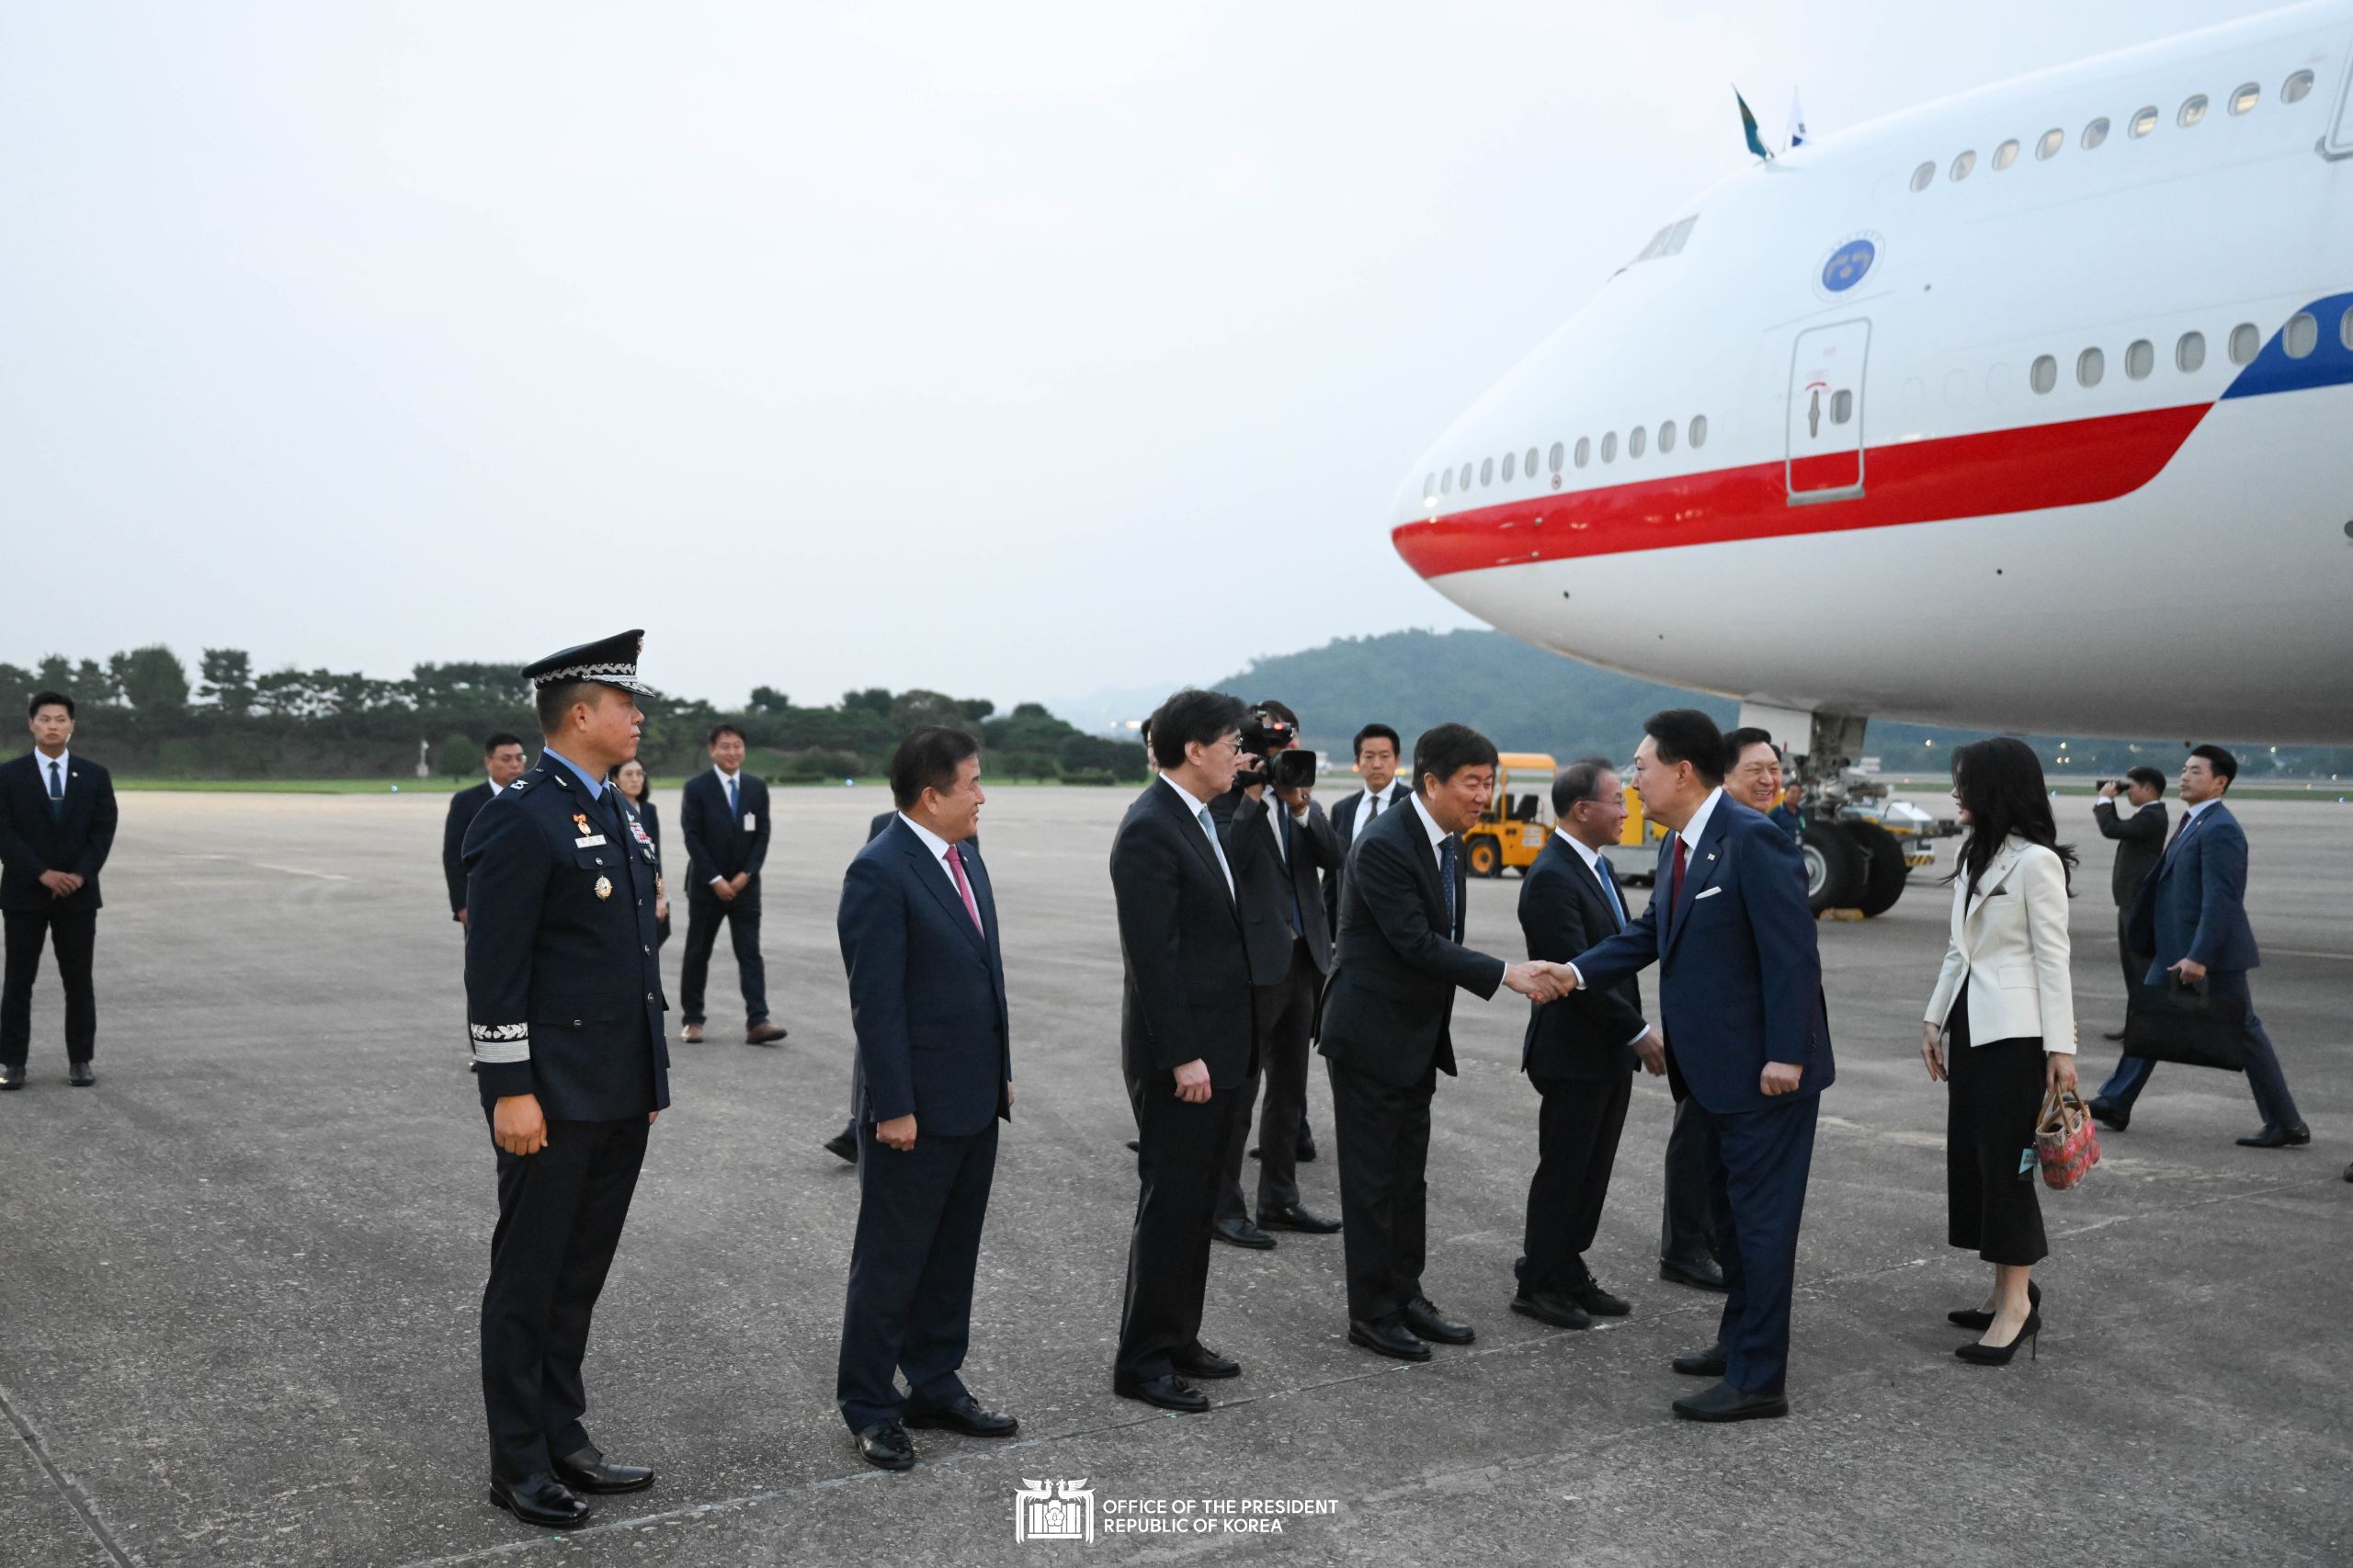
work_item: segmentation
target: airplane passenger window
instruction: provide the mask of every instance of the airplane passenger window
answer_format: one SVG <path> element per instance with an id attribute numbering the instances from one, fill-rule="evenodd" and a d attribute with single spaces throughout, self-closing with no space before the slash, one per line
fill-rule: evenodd
<path id="1" fill-rule="evenodd" d="M 1482 460 L 1479 472 L 1479 483 L 1483 488 L 1493 483 L 1495 464 L 1493 458 Z"/>
<path id="2" fill-rule="evenodd" d="M 1526 452 L 1522 466 L 1524 474 L 1532 479 L 1537 472 L 1539 464 L 1539 450 L 1534 447 L 1530 447 Z"/>
<path id="3" fill-rule="evenodd" d="M 1588 466 L 1591 453 L 1591 442 L 1589 437 L 1579 437 L 1574 449 L 1574 463 L 1577 468 L 1582 469 Z"/>
<path id="4" fill-rule="evenodd" d="M 1646 431 L 1644 426 L 1635 426 L 1629 434 L 1627 449 L 1630 460 L 1643 457 L 1646 445 Z"/>
<path id="5" fill-rule="evenodd" d="M 2348 349 L 2353 349 L 2353 307 L 2348 307 L 2340 317 L 2339 333 L 2341 343 Z"/>
<path id="6" fill-rule="evenodd" d="M 2126 371 L 2129 378 L 2136 381 L 2147 379 L 2154 368 L 2154 346 L 2149 340 L 2136 340 L 2128 347 L 2126 353 Z"/>
<path id="7" fill-rule="evenodd" d="M 2177 369 L 2185 373 L 2193 373 L 2201 369 L 2205 357 L 2205 345 L 2202 334 L 2195 331 L 2184 333 L 2177 344 L 2176 359 Z"/>
<path id="8" fill-rule="evenodd" d="M 1973 150 L 1968 150 L 1956 156 L 1950 166 L 1949 178 L 1956 182 L 1965 179 L 1974 168 L 1976 155 Z"/>
<path id="9" fill-rule="evenodd" d="M 2281 102 L 2294 104 L 2308 95 L 2313 85 L 2314 76 L 2310 69 L 2298 71 L 2287 79 L 2281 89 Z"/>
<path id="10" fill-rule="evenodd" d="M 2055 388 L 2056 373 L 2055 357 L 2044 354 L 2034 360 L 2030 369 L 2030 385 L 2037 394 L 2050 393 Z"/>
<path id="11" fill-rule="evenodd" d="M 2079 384 L 2086 389 L 2097 386 L 2104 376 L 2104 354 L 2098 347 L 2088 347 L 2079 354 L 2076 373 Z"/>
<path id="12" fill-rule="evenodd" d="M 2256 356 L 2260 348 L 2261 337 L 2256 327 L 2251 324 L 2241 324 L 2234 328 L 2229 341 L 2230 356 L 2234 364 L 2243 366 L 2251 362 Z"/>
<path id="13" fill-rule="evenodd" d="M 2202 120 L 2209 108 L 2209 100 L 2206 95 L 2197 94 L 2185 100 L 2177 115 L 2177 124 L 2184 128 L 2193 127 Z"/>
<path id="14" fill-rule="evenodd" d="M 1707 437 L 1708 423 L 1705 415 L 1694 415 L 1688 423 L 1688 435 L 1690 446 L 1695 449 L 1704 446 Z M 2348 311 L 2347 318 L 2348 335 L 2353 333 L 2353 311 Z M 2348 343 L 2353 345 L 2353 336 L 2348 336 Z"/>
<path id="15" fill-rule="evenodd" d="M 2082 136 L 2081 144 L 2086 151 L 2095 149 L 2101 145 L 2107 138 L 2110 122 L 2103 116 L 2087 123 Z"/>
<path id="16" fill-rule="evenodd" d="M 1601 442 L 1600 450 L 1601 460 L 1605 463 L 1614 461 L 1617 447 L 1617 437 L 1614 432 L 1606 433 Z"/>
<path id="17" fill-rule="evenodd" d="M 2019 149 L 2019 143 L 2015 138 L 2002 142 L 1993 157 L 1992 167 L 1996 170 L 2004 170 L 2015 164 Z"/>
<path id="18" fill-rule="evenodd" d="M 2159 112 L 2154 106 L 2146 106 L 2134 116 L 2130 127 L 2130 135 L 2136 139 L 2144 137 L 2152 131 L 2158 122 Z"/>
<path id="19" fill-rule="evenodd" d="M 1932 183 L 1937 167 L 1933 161 L 1922 163 L 1914 172 L 1910 187 L 1913 192 L 1916 193 L 1926 189 Z"/>
<path id="20" fill-rule="evenodd" d="M 1473 472 L 1473 466 L 1466 461 L 1461 469 L 1459 483 L 1459 487 L 1467 493 L 1471 487 Z"/>
<path id="21" fill-rule="evenodd" d="M 2048 160 L 2056 154 L 2063 146 L 2064 133 L 2062 129 L 2054 128 L 2044 132 L 2037 145 L 2037 160 Z"/>
<path id="22" fill-rule="evenodd" d="M 1507 453 L 1503 457 L 1501 477 L 1502 481 L 1507 483 L 1511 482 L 1515 475 L 1517 453 Z"/>
<path id="23" fill-rule="evenodd" d="M 1663 423 L 1660 428 L 1658 437 L 1658 445 L 1662 454 L 1671 452 L 1675 448 L 1677 437 L 1677 426 L 1675 421 L 1669 420 Z"/>
<path id="24" fill-rule="evenodd" d="M 2229 105 L 2229 111 L 2233 116 L 2242 115 L 2252 109 L 2260 101 L 2261 90 L 2258 83 L 2249 82 L 2241 85 L 2233 94 Z"/>
<path id="25" fill-rule="evenodd" d="M 1440 472 L 1438 492 L 1441 495 L 1449 494 L 1453 488 L 1454 471 L 1450 467 Z"/>
<path id="26" fill-rule="evenodd" d="M 2283 332 L 2283 346 L 2290 358 L 2300 359 L 2309 357 L 2318 347 L 2318 325 L 2316 318 L 2309 312 L 2298 312 L 2290 319 Z"/>
<path id="27" fill-rule="evenodd" d="M 1853 394 L 1850 389 L 1840 389 L 1835 392 L 1831 401 L 1830 415 L 1833 425 L 1843 425 L 1851 421 L 1853 411 Z"/>
<path id="28" fill-rule="evenodd" d="M 1549 467 L 1554 474 L 1560 473 L 1563 468 L 1564 448 L 1563 442 L 1555 441 L 1551 448 L 1549 455 Z"/>

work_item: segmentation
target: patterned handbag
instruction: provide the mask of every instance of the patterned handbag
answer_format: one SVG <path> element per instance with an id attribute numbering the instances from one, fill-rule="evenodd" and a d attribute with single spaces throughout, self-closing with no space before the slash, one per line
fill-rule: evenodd
<path id="1" fill-rule="evenodd" d="M 2033 1146 L 2045 1185 L 2057 1191 L 2077 1187 L 2100 1156 L 2097 1130 L 2085 1103 L 2075 1090 L 2061 1092 L 2054 1087 L 2047 1094 L 2037 1124 Z"/>

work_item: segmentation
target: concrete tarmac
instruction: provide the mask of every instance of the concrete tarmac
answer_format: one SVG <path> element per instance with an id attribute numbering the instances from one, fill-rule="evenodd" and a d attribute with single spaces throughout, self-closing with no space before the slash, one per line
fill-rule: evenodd
<path id="1" fill-rule="evenodd" d="M 1918 1018 L 1944 944 L 1949 894 L 1918 885 L 1887 918 L 1820 929 L 1840 1079 L 1825 1097 L 1801 1256 L 1789 1420 L 1712 1429 L 1670 1420 L 1671 1356 L 1710 1342 L 1720 1301 L 1655 1278 L 1665 1088 L 1639 1079 L 1594 1267 L 1636 1310 L 1586 1334 L 1551 1331 L 1506 1312 L 1535 1150 L 1536 1096 L 1516 1071 L 1525 1004 L 1463 998 L 1456 1013 L 1462 1076 L 1440 1082 L 1431 1156 L 1431 1294 L 1480 1337 L 1408 1368 L 1347 1345 L 1339 1239 L 1285 1236 L 1271 1254 L 1215 1249 L 1205 1340 L 1245 1362 L 1207 1417 L 1170 1417 L 1110 1395 L 1109 1370 L 1135 1184 L 1115 1044 L 1120 969 L 1105 856 L 1130 791 L 1006 788 L 985 808 L 983 837 L 1006 928 L 1019 1108 L 1003 1142 L 966 1379 L 984 1402 L 1021 1416 L 1012 1443 L 921 1432 L 916 1471 L 885 1476 L 858 1460 L 831 1400 L 856 1177 L 819 1146 L 844 1120 L 851 1044 L 832 915 L 842 873 L 882 794 L 868 788 L 779 792 L 764 937 L 781 1050 L 744 1047 L 725 943 L 714 965 L 712 1043 L 673 1047 L 675 1108 L 661 1119 L 590 1349 L 588 1426 L 610 1454 L 661 1468 L 650 1492 L 599 1501 L 593 1528 L 539 1537 L 487 1505 L 475 1327 L 494 1210 L 492 1152 L 468 1073 L 460 956 L 437 865 L 442 798 L 127 795 L 99 930 L 100 1085 L 68 1088 L 53 977 L 40 991 L 30 1086 L 0 1108 L 0 1564 L 741 1564 L 1255 1561 L 1346 1563 L 2342 1563 L 2353 1558 L 2352 1188 L 2339 1176 L 2353 1149 L 2353 806 L 2248 801 L 2252 915 L 2267 958 L 2255 992 L 2316 1142 L 2301 1152 L 2237 1149 L 2257 1120 L 2241 1077 L 2166 1066 L 2082 1189 L 2040 1195 L 2052 1238 L 2040 1358 L 1991 1370 L 1958 1363 L 1945 1310 L 1980 1300 L 1989 1270 L 1945 1244 L 1942 1095 L 1917 1061 Z M 2114 1062 L 2097 1035 L 2122 1015 L 2104 844 L 2082 801 L 2064 801 L 2062 826 L 2085 850 L 2072 926 L 2086 1087 Z M 1016 1542 L 1016 1494 L 1037 1480 L 1080 1483 L 1095 1500 L 1095 1543 Z M 1517 956 L 1516 880 L 1472 885 L 1472 942 Z M 1336 1216 L 1329 1094 L 1319 1066 L 1310 1107 L 1324 1159 L 1302 1168 L 1307 1203 Z M 1274 1498 L 1314 1506 L 1238 1528 L 1234 1510 Z"/>

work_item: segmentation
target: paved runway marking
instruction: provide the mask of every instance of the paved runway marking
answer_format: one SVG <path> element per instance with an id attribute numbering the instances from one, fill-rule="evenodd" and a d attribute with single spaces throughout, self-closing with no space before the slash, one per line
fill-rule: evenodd
<path id="1" fill-rule="evenodd" d="M 69 1477 L 52 1461 L 40 1435 L 17 1406 L 5 1387 L 0 1387 L 0 1408 L 48 1480 L 118 1568 L 140 1568 L 140 1560 L 119 1544 L 97 1514 L 95 1506 L 79 1484 Z"/>
<path id="2" fill-rule="evenodd" d="M 329 881 L 348 881 L 353 879 L 347 875 L 252 860 L 220 853 L 180 854 L 177 858 L 234 863 L 258 869 Z"/>

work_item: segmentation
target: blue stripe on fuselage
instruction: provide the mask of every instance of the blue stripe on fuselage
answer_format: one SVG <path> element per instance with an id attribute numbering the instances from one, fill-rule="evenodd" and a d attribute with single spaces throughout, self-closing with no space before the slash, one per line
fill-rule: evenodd
<path id="1" fill-rule="evenodd" d="M 2225 400 L 2353 383 L 2353 347 L 2347 345 L 2347 312 L 2353 309 L 2353 293 L 2342 293 L 2318 300 L 2303 310 L 2315 318 L 2319 338 L 2313 352 L 2301 359 L 2289 357 L 2284 345 L 2284 327 L 2271 335 L 2254 360 L 2244 369 L 2222 396 Z"/>

